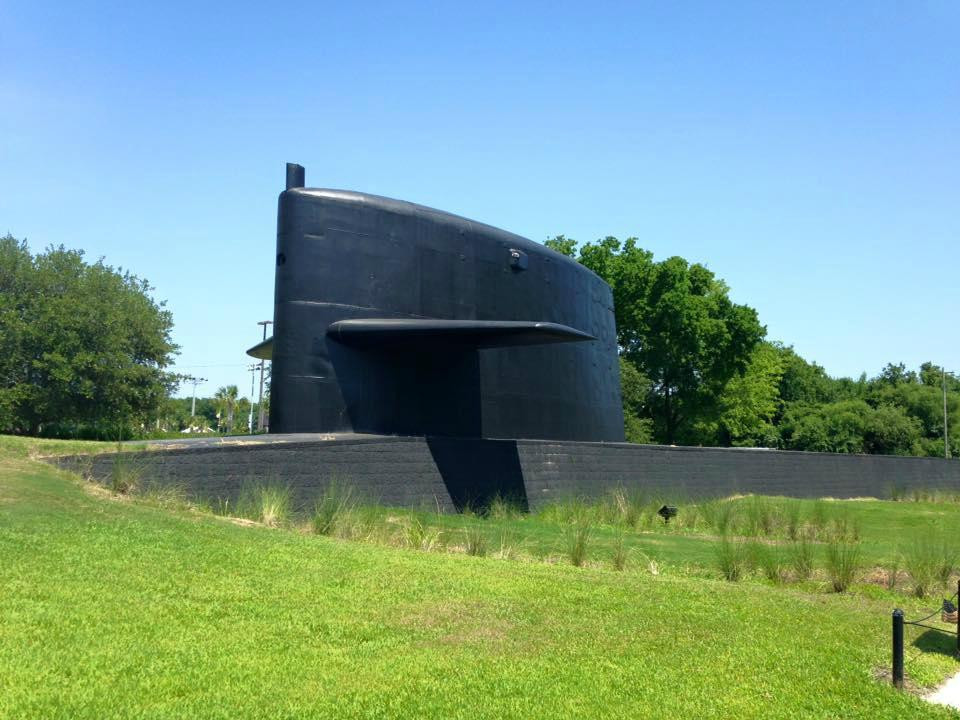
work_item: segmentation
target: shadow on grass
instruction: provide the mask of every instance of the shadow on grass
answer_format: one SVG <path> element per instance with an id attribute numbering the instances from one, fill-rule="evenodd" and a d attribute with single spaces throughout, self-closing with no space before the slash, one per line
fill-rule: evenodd
<path id="1" fill-rule="evenodd" d="M 946 631 L 934 630 L 927 630 L 921 634 L 912 642 L 912 646 L 925 653 L 936 653 L 946 655 L 951 657 L 955 657 L 957 653 L 957 636 Z"/>

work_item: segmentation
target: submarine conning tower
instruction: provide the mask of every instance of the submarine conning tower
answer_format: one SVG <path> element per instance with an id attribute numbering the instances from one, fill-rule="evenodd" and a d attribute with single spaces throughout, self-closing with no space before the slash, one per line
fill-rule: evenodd
<path id="1" fill-rule="evenodd" d="M 279 195 L 273 337 L 248 351 L 253 356 L 272 360 L 270 432 L 350 432 L 395 435 L 610 441 L 624 440 L 616 334 L 611 290 L 603 280 L 573 260 L 520 236 L 448 213 L 407 202 L 352 191 L 306 188 L 304 167 L 288 163 L 285 190 Z"/>

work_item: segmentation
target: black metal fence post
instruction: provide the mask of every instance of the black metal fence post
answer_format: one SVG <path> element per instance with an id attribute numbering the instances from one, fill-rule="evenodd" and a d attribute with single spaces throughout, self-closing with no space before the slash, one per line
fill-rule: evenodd
<path id="1" fill-rule="evenodd" d="M 903 676 L 904 672 L 903 659 L 903 636 L 904 616 L 903 611 L 899 609 L 894 609 L 892 616 L 892 644 L 893 656 L 892 679 L 894 687 L 901 690 L 903 687 Z"/>
<path id="2" fill-rule="evenodd" d="M 960 622 L 958 622 L 957 629 L 957 646 L 956 648 L 958 656 L 960 656 Z M 960 609 L 960 579 L 958 579 L 958 588 L 957 601 L 956 606 Z M 957 615 L 960 617 L 960 614 Z M 957 612 L 960 613 L 960 611 Z"/>

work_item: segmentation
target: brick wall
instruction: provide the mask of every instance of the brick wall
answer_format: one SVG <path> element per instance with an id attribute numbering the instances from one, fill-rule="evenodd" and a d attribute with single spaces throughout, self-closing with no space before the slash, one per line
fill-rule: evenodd
<path id="1" fill-rule="evenodd" d="M 138 469 L 144 483 L 178 484 L 196 498 L 235 500 L 245 484 L 275 482 L 290 486 L 297 509 L 309 509 L 331 481 L 350 487 L 359 495 L 383 505 L 449 510 L 469 502 L 482 502 L 497 493 L 516 497 L 534 508 L 555 498 L 598 496 L 615 487 L 646 489 L 650 494 L 664 494 L 680 500 L 745 492 L 800 497 L 890 497 L 892 489 L 947 488 L 960 491 L 960 460 L 843 455 L 760 450 L 647 446 L 614 443 L 345 436 L 284 441 L 283 436 L 270 436 L 250 444 L 183 443 L 177 448 L 124 454 Z M 107 484 L 115 454 L 97 456 L 60 458 L 56 462 L 65 468 L 84 471 Z"/>

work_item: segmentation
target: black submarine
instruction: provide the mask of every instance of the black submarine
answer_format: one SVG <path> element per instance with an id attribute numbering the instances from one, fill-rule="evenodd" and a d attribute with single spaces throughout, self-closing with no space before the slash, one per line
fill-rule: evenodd
<path id="1" fill-rule="evenodd" d="M 270 433 L 335 432 L 415 436 L 592 441 L 623 441 L 624 436 L 612 291 L 604 281 L 582 265 L 539 244 L 497 228 L 421 205 L 358 192 L 304 187 L 305 171 L 301 165 L 288 164 L 286 189 L 279 195 L 273 337 L 247 351 L 253 357 L 272 360 Z"/>

